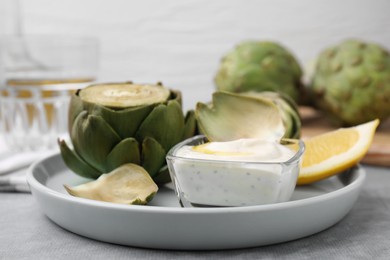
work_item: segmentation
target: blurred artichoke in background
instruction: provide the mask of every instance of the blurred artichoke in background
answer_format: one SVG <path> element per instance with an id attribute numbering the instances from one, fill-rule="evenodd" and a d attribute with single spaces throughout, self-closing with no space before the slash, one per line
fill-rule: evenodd
<path id="1" fill-rule="evenodd" d="M 382 47 L 376 44 L 355 40 L 346 40 L 338 45 L 329 48 L 323 51 L 318 58 L 315 71 L 310 89 L 317 107 L 325 112 L 335 123 L 346 126 L 360 124 L 377 118 L 382 120 L 390 116 L 390 57 L 389 52 Z"/>
<path id="2" fill-rule="evenodd" d="M 250 91 L 275 91 L 283 93 L 289 96 L 296 102 L 300 101 L 300 92 L 302 88 L 301 77 L 302 79 L 302 71 L 300 65 L 292 54 L 282 46 L 275 42 L 259 41 L 246 41 L 239 44 L 222 58 L 218 71 L 215 77 L 215 82 L 218 90 L 238 93 Z"/>
<path id="3" fill-rule="evenodd" d="M 196 122 L 193 111 L 189 112 L 185 119 L 182 110 L 180 92 L 167 89 L 160 84 L 154 85 L 134 84 L 130 82 L 126 83 L 101 84 L 93 85 L 79 91 L 72 96 L 69 113 L 69 131 L 74 150 L 71 150 L 63 140 L 59 141 L 61 153 L 66 165 L 73 171 L 81 176 L 94 179 L 98 178 L 101 174 L 110 172 L 123 164 L 132 163 L 142 166 L 150 175 L 157 184 L 170 181 L 165 159 L 166 154 L 171 147 L 186 138 L 193 136 L 196 128 Z"/>

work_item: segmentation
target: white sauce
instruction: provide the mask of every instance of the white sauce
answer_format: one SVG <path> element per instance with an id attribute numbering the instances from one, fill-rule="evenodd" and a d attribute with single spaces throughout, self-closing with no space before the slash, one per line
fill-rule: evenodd
<path id="1" fill-rule="evenodd" d="M 223 142 L 211 142 L 204 145 L 205 150 L 207 149 L 208 153 L 198 151 L 193 149 L 193 146 L 185 146 L 176 152 L 176 156 L 187 158 L 199 159 L 232 161 L 251 162 L 285 162 L 292 158 L 295 154 L 295 152 L 285 146 L 275 142 L 270 142 L 257 139 L 240 139 L 235 141 Z"/>
<path id="2" fill-rule="evenodd" d="M 294 189 L 299 167 L 296 166 L 284 167 L 280 163 L 288 160 L 294 156 L 296 152 L 284 146 L 274 142 L 269 142 L 253 139 L 241 139 L 236 141 L 226 142 L 219 142 L 209 143 L 203 146 L 201 150 L 189 146 L 185 146 L 178 150 L 175 155 L 179 157 L 194 159 L 205 159 L 205 161 L 189 160 L 182 160 L 178 159 L 175 163 L 176 181 L 185 199 L 191 203 L 204 205 L 227 206 L 234 206 L 255 205 L 280 202 L 289 200 Z M 261 164 L 261 162 L 267 162 L 271 164 Z"/>

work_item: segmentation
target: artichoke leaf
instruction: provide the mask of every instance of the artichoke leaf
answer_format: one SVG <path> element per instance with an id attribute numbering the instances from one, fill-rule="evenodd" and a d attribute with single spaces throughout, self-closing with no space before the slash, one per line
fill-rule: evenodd
<path id="1" fill-rule="evenodd" d="M 90 113 L 97 116 L 101 116 L 115 131 L 122 138 L 133 137 L 141 124 L 148 115 L 153 109 L 154 105 L 142 106 L 129 108 L 121 110 L 115 110 L 98 105 L 93 105 L 95 106 L 91 106 Z"/>
<path id="2" fill-rule="evenodd" d="M 163 184 L 167 183 L 171 181 L 171 176 L 170 178 L 169 170 L 167 165 L 166 165 L 160 169 L 157 173 L 155 177 L 153 178 L 156 183 L 159 184 Z"/>
<path id="3" fill-rule="evenodd" d="M 64 140 L 58 140 L 58 142 L 60 149 L 61 154 L 64 161 L 67 166 L 73 171 L 82 177 L 94 179 L 98 178 L 101 174 L 98 170 L 94 168 L 77 155 L 75 152 L 70 149 Z"/>
<path id="4" fill-rule="evenodd" d="M 171 93 L 170 100 L 176 100 L 180 105 L 181 107 L 182 105 L 182 95 L 180 91 L 171 90 Z"/>
<path id="5" fill-rule="evenodd" d="M 286 130 L 284 137 L 287 138 L 299 139 L 301 134 L 301 120 L 297 104 L 295 102 L 291 97 L 282 93 L 278 92 L 267 91 L 259 92 L 249 91 L 251 92 L 240 93 L 241 95 L 245 95 L 251 97 L 259 98 L 261 99 L 265 98 L 273 102 L 278 108 L 281 114 L 284 126 Z"/>
<path id="6" fill-rule="evenodd" d="M 195 111 L 200 131 L 211 141 L 230 141 L 245 138 L 256 138 L 271 141 L 280 141 L 285 132 L 281 115 L 278 108 L 273 102 L 263 98 L 255 98 L 227 92 L 220 91 L 213 94 L 213 103 L 209 105 L 198 103 Z"/>
<path id="7" fill-rule="evenodd" d="M 157 174 L 161 167 L 165 164 L 165 160 L 166 152 L 162 146 L 154 139 L 149 137 L 146 137 L 143 142 L 142 145 L 142 165 L 145 170 L 150 174 L 153 179 L 156 174 Z"/>
<path id="8" fill-rule="evenodd" d="M 161 144 L 164 150 L 167 151 L 174 145 L 181 141 L 183 135 L 184 123 L 184 118 L 180 104 L 177 101 L 173 100 L 169 101 L 167 105 L 161 104 L 155 107 L 141 125 L 136 134 L 137 141 L 143 140 L 147 137 L 150 137 L 154 139 L 160 144 Z"/>
<path id="9" fill-rule="evenodd" d="M 285 128 L 289 128 L 290 133 L 288 135 L 287 132 L 284 137 L 288 138 L 299 139 L 301 135 L 301 118 L 299 112 L 298 107 L 296 103 L 290 96 L 283 93 L 269 92 L 264 92 L 265 97 L 269 97 L 273 100 L 280 110 L 281 114 L 284 115 Z"/>
<path id="10" fill-rule="evenodd" d="M 88 114 L 87 111 L 82 111 L 77 117 L 72 128 L 71 137 L 76 153 L 80 155 L 87 163 L 102 172 L 106 172 L 105 162 L 109 153 L 121 140 L 119 136 L 115 132 L 102 117 Z"/>
<path id="11" fill-rule="evenodd" d="M 123 204 L 141 204 L 143 205 L 148 203 L 158 191 L 158 187 L 146 171 L 141 166 L 129 163 L 123 165 L 107 174 L 101 175 L 97 180 L 74 187 L 64 186 L 68 193 L 73 196 L 94 200 L 116 203 Z"/>
<path id="12" fill-rule="evenodd" d="M 71 96 L 69 107 L 68 120 L 68 130 L 70 134 L 73 127 L 74 122 L 78 115 L 84 110 L 83 106 L 83 102 L 81 100 L 78 96 L 78 92 L 77 92 Z"/>
<path id="13" fill-rule="evenodd" d="M 108 154 L 106 163 L 107 165 L 107 171 L 111 171 L 115 169 L 124 164 L 129 163 L 140 164 L 140 156 L 139 145 L 136 139 L 134 138 L 127 138 L 125 139 L 124 139 L 114 147 L 110 153 Z"/>
<path id="14" fill-rule="evenodd" d="M 187 112 L 185 119 L 185 123 L 182 140 L 183 138 L 183 140 L 191 137 L 195 135 L 197 130 L 196 129 L 196 121 L 195 114 L 194 110 L 191 110 Z"/>

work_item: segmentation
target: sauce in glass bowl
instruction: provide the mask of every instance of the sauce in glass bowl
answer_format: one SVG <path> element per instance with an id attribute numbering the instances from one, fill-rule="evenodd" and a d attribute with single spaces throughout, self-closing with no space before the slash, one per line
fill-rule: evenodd
<path id="1" fill-rule="evenodd" d="M 244 139 L 228 142 L 208 142 L 204 136 L 197 136 L 186 140 L 172 148 L 167 157 L 168 167 L 178 195 L 182 205 L 186 207 L 203 206 L 245 206 L 267 204 L 288 201 L 295 187 L 304 148 L 303 141 L 290 141 L 290 145 L 284 145 L 274 142 L 252 139 Z"/>

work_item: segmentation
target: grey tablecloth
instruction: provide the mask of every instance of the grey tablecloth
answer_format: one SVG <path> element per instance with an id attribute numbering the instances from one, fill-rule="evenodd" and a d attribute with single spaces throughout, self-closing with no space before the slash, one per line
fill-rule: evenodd
<path id="1" fill-rule="evenodd" d="M 349 214 L 340 222 L 329 229 L 309 237 L 286 243 L 263 247 L 224 251 L 204 251 L 200 252 L 182 251 L 169 251 L 127 247 L 99 242 L 73 234 L 61 228 L 47 218 L 40 210 L 36 202 L 30 194 L 22 193 L 0 193 L 0 259 L 170 259 L 174 258 L 183 259 L 214 259 L 218 258 L 231 259 L 336 259 L 390 259 L 390 169 L 384 168 L 364 166 L 367 172 L 367 180 L 357 202 Z"/>

